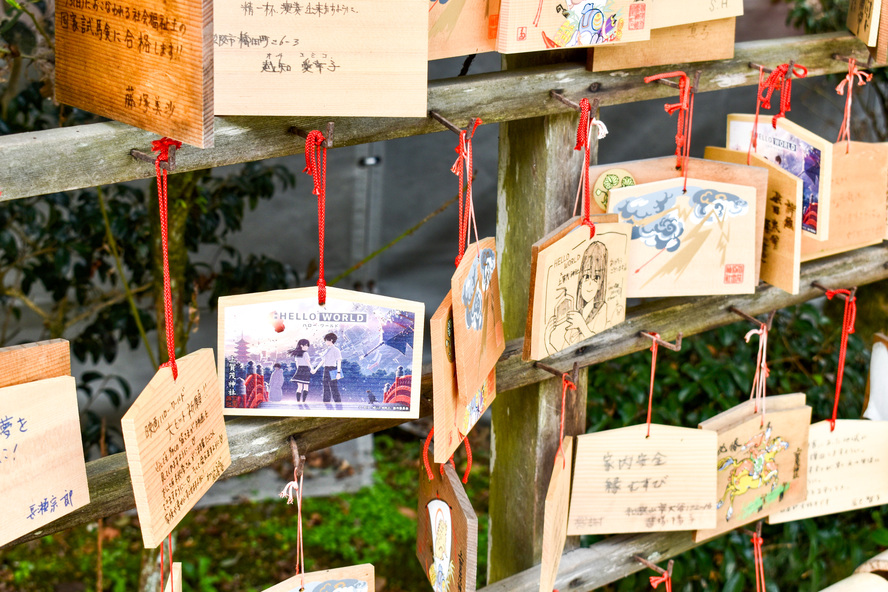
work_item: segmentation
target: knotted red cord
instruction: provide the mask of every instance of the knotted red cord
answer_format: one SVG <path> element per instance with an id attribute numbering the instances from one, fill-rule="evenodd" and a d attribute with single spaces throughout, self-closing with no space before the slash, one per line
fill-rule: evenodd
<path id="1" fill-rule="evenodd" d="M 451 172 L 458 175 L 459 183 L 458 199 L 459 213 L 459 221 L 458 228 L 459 236 L 458 255 L 455 261 L 457 267 L 464 255 L 469 236 L 469 219 L 474 220 L 474 211 L 472 199 L 472 181 L 473 167 L 472 142 L 474 134 L 478 126 L 484 122 L 479 118 L 475 118 L 471 131 L 461 130 L 458 145 L 455 149 L 458 157 L 451 168 Z M 465 177 L 468 177 L 468 185 L 465 189 L 465 199 L 464 195 Z"/>
<path id="2" fill-rule="evenodd" d="M 563 462 L 563 467 L 566 467 L 566 462 L 565 453 L 563 447 L 566 400 L 566 393 L 568 389 L 576 390 L 576 385 L 569 379 L 569 375 L 566 373 L 562 375 L 562 397 L 561 404 L 560 427 L 559 449 Z"/>
<path id="3" fill-rule="evenodd" d="M 155 161 L 162 249 L 164 292 L 164 303 L 165 325 L 168 359 L 166 363 L 161 364 L 160 368 L 171 367 L 174 381 L 178 378 L 178 373 L 175 356 L 175 334 L 169 265 L 168 244 L 168 205 L 167 182 L 167 171 L 161 167 L 161 162 L 169 162 L 169 148 L 174 145 L 177 149 L 181 147 L 181 142 L 166 137 L 152 142 L 152 151 L 159 153 Z"/>
<path id="4" fill-rule="evenodd" d="M 649 397 L 647 413 L 647 437 L 650 437 L 650 430 L 652 414 L 652 400 L 654 389 L 655 372 L 658 348 L 658 343 L 656 339 L 660 337 L 658 333 L 651 333 L 651 335 L 655 337 L 650 351 L 652 351 L 652 359 L 650 383 Z"/>
<path id="5" fill-rule="evenodd" d="M 297 539 L 296 574 L 301 576 L 301 588 L 304 589 L 304 578 L 305 570 L 303 546 L 302 519 L 302 512 L 303 474 L 298 473 L 298 465 L 294 469 L 294 480 L 288 483 L 279 495 L 282 498 L 287 498 L 287 504 L 292 505 L 294 496 L 292 492 L 296 491 L 297 515 Z"/>
<path id="6" fill-rule="evenodd" d="M 772 119 L 772 126 L 776 129 L 778 119 L 784 117 L 791 109 L 791 98 L 792 76 L 804 79 L 807 75 L 807 68 L 798 64 L 782 64 L 771 72 L 764 85 L 759 87 L 758 99 L 764 109 L 771 109 L 771 98 L 775 89 L 780 91 L 780 105 L 779 112 Z"/>
<path id="7" fill-rule="evenodd" d="M 173 574 L 173 558 L 172 537 L 171 539 L 172 531 L 168 536 L 168 541 L 170 562 L 170 592 L 175 592 L 175 584 Z M 160 580 L 161 592 L 165 592 L 164 561 L 164 543 L 161 541 L 160 552 Z"/>
<path id="8" fill-rule="evenodd" d="M 577 140 L 574 150 L 583 150 L 584 157 L 583 162 L 583 168 L 581 174 L 581 180 L 583 196 L 583 219 L 582 224 L 590 227 L 590 238 L 593 238 L 595 234 L 595 226 L 590 217 L 591 201 L 591 192 L 589 176 L 589 170 L 591 154 L 590 140 L 590 136 L 592 124 L 590 119 L 591 105 L 588 99 L 584 98 L 580 101 L 580 118 L 577 131 Z"/>
<path id="9" fill-rule="evenodd" d="M 644 81 L 648 83 L 668 78 L 679 77 L 679 103 L 668 103 L 663 107 L 670 116 L 678 111 L 676 140 L 676 167 L 682 170 L 684 174 L 684 188 L 686 192 L 688 174 L 687 165 L 689 160 L 694 99 L 694 93 L 687 75 L 682 70 L 645 77 Z"/>
<path id="10" fill-rule="evenodd" d="M 756 367 L 750 396 L 750 400 L 755 399 L 754 410 L 755 414 L 759 412 L 759 403 L 761 406 L 761 425 L 764 425 L 765 414 L 766 382 L 769 372 L 767 365 L 767 348 L 768 334 L 769 330 L 767 324 L 761 323 L 760 328 L 751 330 L 745 335 L 745 340 L 748 344 L 753 335 L 759 335 L 759 347 L 757 355 Z"/>
<path id="11" fill-rule="evenodd" d="M 666 592 L 671 592 L 672 588 L 671 587 L 671 575 L 667 572 L 659 576 L 649 576 L 651 586 L 656 589 L 660 583 L 665 583 L 665 588 Z"/>
<path id="12" fill-rule="evenodd" d="M 750 539 L 754 546 L 754 559 L 756 578 L 756 592 L 766 592 L 762 547 L 763 539 L 758 533 L 754 533 Z"/>
<path id="13" fill-rule="evenodd" d="M 856 60 L 850 57 L 848 61 L 849 67 L 846 77 L 839 84 L 836 88 L 837 94 L 841 95 L 845 94 L 846 99 L 845 102 L 844 117 L 841 126 L 837 142 L 841 141 L 843 137 L 847 140 L 846 153 L 850 151 L 850 122 L 851 116 L 852 94 L 855 78 L 857 79 L 857 86 L 863 86 L 872 79 L 872 74 L 860 71 L 856 65 Z M 847 85 L 847 94 L 844 92 Z"/>
<path id="14" fill-rule="evenodd" d="M 313 195 L 318 196 L 318 232 L 319 254 L 318 301 L 319 305 L 324 305 L 326 300 L 326 287 L 324 271 L 325 202 L 326 198 L 327 157 L 326 140 L 320 131 L 314 130 L 307 135 L 305 147 L 306 166 L 303 171 L 313 177 Z"/>
<path id="15" fill-rule="evenodd" d="M 845 364 L 848 335 L 855 332 L 856 308 L 856 298 L 851 290 L 845 289 L 839 289 L 837 290 L 826 290 L 826 296 L 830 300 L 838 294 L 842 294 L 846 296 L 845 301 L 842 332 L 839 357 L 838 367 L 836 379 L 836 390 L 832 418 L 830 419 L 831 431 L 835 429 L 836 420 Z"/>
<path id="16" fill-rule="evenodd" d="M 430 466 L 428 455 L 428 449 L 434 435 L 434 426 L 428 434 L 423 447 L 423 459 L 425 468 L 430 481 L 434 479 L 434 476 Z M 472 464 L 472 454 L 468 438 L 464 437 L 462 442 L 465 446 L 467 455 L 467 466 L 462 480 L 463 484 L 467 483 L 468 477 L 470 473 Z M 444 467 L 444 462 L 439 467 L 440 474 L 443 475 Z M 449 461 L 455 470 L 455 465 L 452 454 Z"/>

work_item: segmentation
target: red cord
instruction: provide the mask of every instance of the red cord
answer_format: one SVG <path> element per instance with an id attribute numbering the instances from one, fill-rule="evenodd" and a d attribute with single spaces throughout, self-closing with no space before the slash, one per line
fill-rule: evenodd
<path id="1" fill-rule="evenodd" d="M 652 401 L 654 389 L 655 373 L 658 348 L 658 343 L 655 338 L 650 351 L 652 351 L 652 359 L 650 383 L 649 397 L 647 413 L 647 437 L 650 437 L 650 430 L 652 414 Z M 660 337 L 658 333 L 651 333 L 656 338 Z"/>
<path id="2" fill-rule="evenodd" d="M 846 295 L 843 319 L 843 323 L 836 383 L 836 388 L 833 412 L 830 422 L 832 432 L 835 428 L 845 364 L 848 335 L 855 332 L 856 308 L 856 298 L 850 290 L 846 289 L 839 289 L 837 290 L 826 290 L 826 296 L 830 300 L 838 294 Z"/>
<path id="3" fill-rule="evenodd" d="M 780 110 L 772 119 L 772 126 L 776 129 L 778 119 L 785 116 L 791 109 L 791 98 L 792 76 L 803 78 L 807 76 L 807 68 L 801 65 L 781 64 L 772 71 L 763 85 L 759 85 L 757 100 L 764 109 L 771 109 L 771 97 L 775 91 L 780 90 Z"/>
<path id="4" fill-rule="evenodd" d="M 580 101 L 580 118 L 577 130 L 577 140 L 574 150 L 583 150 L 583 168 L 581 174 L 583 193 L 583 219 L 582 224 L 589 227 L 590 231 L 590 238 L 593 238 L 595 234 L 595 226 L 590 217 L 591 205 L 591 191 L 589 175 L 589 170 L 591 155 L 590 139 L 591 129 L 591 105 L 588 99 L 584 98 Z"/>
<path id="5" fill-rule="evenodd" d="M 326 287 L 324 269 L 325 213 L 327 166 L 327 157 L 326 140 L 320 131 L 315 130 L 308 133 L 306 140 L 305 148 L 306 168 L 302 171 L 312 176 L 314 184 L 312 193 L 318 197 L 318 231 L 319 253 L 318 301 L 319 305 L 324 305 L 326 301 Z"/>
<path id="6" fill-rule="evenodd" d="M 430 431 L 425 440 L 423 447 L 423 463 L 430 481 L 434 479 L 434 475 L 429 462 L 428 454 L 428 450 L 434 435 L 434 426 Z M 467 465 L 462 480 L 463 484 L 467 483 L 468 477 L 470 473 L 472 465 L 472 451 L 467 437 L 461 441 L 465 445 L 467 456 Z M 452 454 L 448 462 L 455 468 L 455 465 Z M 444 464 L 441 464 L 438 469 L 443 476 Z"/>
<path id="7" fill-rule="evenodd" d="M 858 69 L 854 58 L 849 58 L 848 62 L 849 66 L 848 72 L 846 76 L 839 84 L 836 88 L 837 94 L 846 96 L 844 116 L 837 141 L 838 143 L 844 138 L 846 141 L 846 154 L 850 149 L 850 126 L 852 99 L 852 90 L 856 77 L 858 86 L 863 86 L 872 79 L 872 74 L 863 72 Z M 847 85 L 847 94 L 845 94 L 845 88 Z"/>
<path id="8" fill-rule="evenodd" d="M 671 576 L 668 572 L 658 576 L 649 576 L 651 586 L 656 589 L 660 583 L 665 583 L 665 588 L 666 592 L 671 592 L 672 588 Z"/>
<path id="9" fill-rule="evenodd" d="M 458 175 L 459 182 L 458 197 L 459 213 L 458 230 L 459 234 L 458 255 L 455 262 L 458 267 L 465 252 L 469 236 L 469 220 L 474 218 L 474 211 L 472 195 L 473 153 L 472 144 L 473 136 L 479 125 L 483 123 L 480 118 L 475 118 L 471 131 L 461 130 L 458 145 L 455 149 L 458 157 L 451 168 L 451 172 Z M 468 178 L 468 187 L 465 186 L 466 175 Z"/>
<path id="10" fill-rule="evenodd" d="M 755 532 L 750 540 L 754 546 L 754 559 L 756 578 L 756 592 L 766 592 L 765 578 L 763 560 L 763 554 L 762 550 L 763 538 Z"/>
<path id="11" fill-rule="evenodd" d="M 169 162 L 169 146 L 181 147 L 181 142 L 165 137 L 152 142 L 152 151 L 158 152 L 155 164 L 157 183 L 162 249 L 164 289 L 164 306 L 166 338 L 168 354 L 168 362 L 161 364 L 160 368 L 171 367 L 174 381 L 178 378 L 178 373 L 175 356 L 175 331 L 173 315 L 168 247 L 168 208 L 167 171 L 161 167 L 161 162 Z"/>
<path id="12" fill-rule="evenodd" d="M 175 592 L 175 584 L 173 572 L 173 563 L 172 532 L 170 532 L 168 536 L 169 557 L 170 570 L 169 568 L 170 580 L 170 592 Z M 164 562 L 164 543 L 161 541 L 160 552 L 160 582 L 161 592 L 165 592 Z"/>
<path id="13" fill-rule="evenodd" d="M 569 375 L 566 373 L 562 375 L 562 396 L 561 405 L 560 426 L 559 449 L 563 462 L 563 467 L 566 467 L 566 460 L 563 445 L 566 402 L 566 393 L 568 389 L 576 391 L 576 385 L 569 379 Z"/>
<path id="14" fill-rule="evenodd" d="M 682 70 L 645 77 L 644 81 L 648 83 L 668 78 L 679 77 L 679 103 L 667 103 L 663 108 L 670 115 L 678 111 L 676 140 L 676 168 L 680 168 L 684 174 L 684 191 L 687 191 L 688 167 L 692 121 L 693 101 L 693 90 L 687 75 Z"/>

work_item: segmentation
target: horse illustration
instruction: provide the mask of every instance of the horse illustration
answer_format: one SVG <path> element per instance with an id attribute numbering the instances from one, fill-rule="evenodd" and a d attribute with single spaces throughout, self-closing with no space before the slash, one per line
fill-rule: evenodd
<path id="1" fill-rule="evenodd" d="M 769 426 L 766 430 L 755 435 L 745 444 L 739 447 L 738 451 L 749 454 L 740 458 L 726 457 L 720 461 L 717 468 L 720 471 L 731 468 L 725 492 L 716 507 L 720 509 L 728 497 L 730 501 L 725 520 L 731 520 L 733 513 L 733 504 L 735 497 L 742 495 L 753 489 L 759 489 L 769 484 L 772 491 L 778 483 L 778 466 L 775 459 L 776 455 L 783 450 L 787 450 L 790 444 L 778 436 L 771 438 L 771 427 Z"/>

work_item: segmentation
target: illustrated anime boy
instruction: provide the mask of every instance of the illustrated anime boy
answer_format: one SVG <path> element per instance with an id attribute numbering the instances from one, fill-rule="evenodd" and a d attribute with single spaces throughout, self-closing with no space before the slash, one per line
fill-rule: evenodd
<path id="1" fill-rule="evenodd" d="M 342 377 L 341 366 L 342 357 L 340 349 L 335 346 L 337 339 L 337 335 L 331 332 L 324 336 L 324 340 L 326 348 L 318 365 L 311 369 L 311 373 L 315 374 L 322 366 L 324 371 L 323 376 L 323 402 L 328 403 L 332 401 L 337 403 L 341 403 L 341 399 L 337 381 Z"/>

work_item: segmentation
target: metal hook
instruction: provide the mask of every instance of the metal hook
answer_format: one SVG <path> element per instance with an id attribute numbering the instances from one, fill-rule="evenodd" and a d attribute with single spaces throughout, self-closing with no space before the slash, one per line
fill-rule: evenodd
<path id="1" fill-rule="evenodd" d="M 168 160 L 159 163 L 161 169 L 171 173 L 176 169 L 176 162 L 175 158 L 177 149 L 175 145 L 171 144 L 168 149 Z M 157 156 L 140 151 L 141 150 L 133 149 L 129 152 L 132 158 L 153 164 L 157 163 Z"/>
<path id="2" fill-rule="evenodd" d="M 747 66 L 751 69 L 759 70 L 760 68 L 764 73 L 769 73 L 773 72 L 773 69 L 761 65 L 750 61 Z"/>
<path id="3" fill-rule="evenodd" d="M 581 111 L 580 104 L 567 98 L 563 93 L 563 89 L 554 89 L 549 91 L 550 97 L 555 99 L 567 106 L 577 111 Z M 597 112 L 600 106 L 600 99 L 594 98 L 591 102 L 591 111 L 593 114 Z"/>
<path id="4" fill-rule="evenodd" d="M 761 326 L 763 322 L 732 305 L 728 307 L 729 311 L 749 321 L 757 326 Z M 777 310 L 770 312 L 767 321 L 763 323 L 767 326 L 768 330 L 772 329 L 773 321 Z"/>
<path id="5" fill-rule="evenodd" d="M 658 336 L 648 332 L 642 331 L 639 334 L 652 340 L 661 346 L 676 352 L 681 351 L 682 343 L 682 338 L 683 336 L 681 332 L 678 333 L 674 344 L 668 342 L 662 339 Z"/>
<path id="6" fill-rule="evenodd" d="M 296 439 L 296 437 L 292 435 L 288 437 L 288 442 L 290 446 L 293 458 L 294 468 L 294 473 L 297 481 L 303 474 L 306 457 L 304 455 L 300 455 Z"/>
<path id="7" fill-rule="evenodd" d="M 650 569 L 657 572 L 661 575 L 668 575 L 671 579 L 674 564 L 674 560 L 669 560 L 668 565 L 668 569 L 664 569 L 661 567 L 637 554 L 632 556 L 636 561 L 644 565 Z"/>
<path id="8" fill-rule="evenodd" d="M 325 140 L 322 147 L 329 149 L 333 148 L 333 143 L 332 138 L 334 131 L 335 123 L 329 120 L 326 125 L 326 133 L 324 134 Z M 293 126 L 288 129 L 288 132 L 299 136 L 307 139 L 309 132 L 301 128 Z"/>
<path id="9" fill-rule="evenodd" d="M 756 525 L 755 531 L 744 528 L 743 531 L 747 536 L 756 536 L 760 538 L 762 531 L 763 520 L 759 520 Z"/>
<path id="10" fill-rule="evenodd" d="M 436 120 L 449 130 L 452 131 L 458 135 L 462 133 L 463 130 L 445 118 L 439 113 L 436 111 L 432 110 L 428 112 L 429 117 Z"/>
<path id="11" fill-rule="evenodd" d="M 538 361 L 534 361 L 533 364 L 534 367 L 549 373 L 558 378 L 563 378 L 566 374 L 575 386 L 578 378 L 579 362 L 574 362 L 572 370 L 569 373 L 560 371 L 551 366 L 542 363 Z"/>
<path id="12" fill-rule="evenodd" d="M 834 53 L 830 55 L 833 60 L 844 62 L 849 62 L 853 60 L 857 61 L 856 57 L 850 56 L 841 55 L 837 53 Z"/>
<path id="13" fill-rule="evenodd" d="M 831 290 L 821 283 L 817 281 L 812 281 L 811 286 L 826 293 Z M 854 287 L 849 290 L 851 293 L 851 297 L 854 297 L 856 294 L 857 287 Z M 843 300 L 847 300 L 849 298 L 844 294 L 835 294 Z"/>

